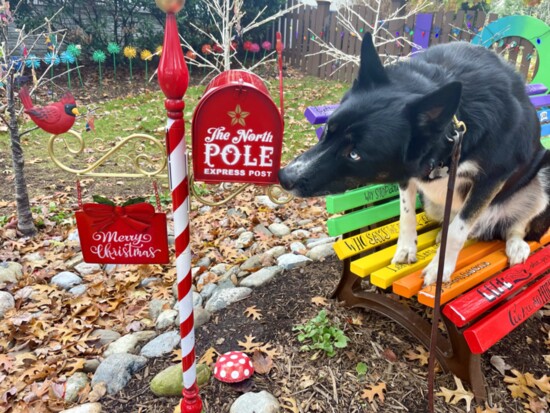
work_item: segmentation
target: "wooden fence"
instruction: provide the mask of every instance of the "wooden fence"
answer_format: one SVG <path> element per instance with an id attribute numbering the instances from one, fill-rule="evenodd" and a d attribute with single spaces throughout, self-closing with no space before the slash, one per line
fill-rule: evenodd
<path id="1" fill-rule="evenodd" d="M 313 39 L 319 38 L 332 45 L 346 54 L 359 56 L 361 44 L 360 39 L 344 29 L 337 17 L 337 12 L 329 11 L 329 3 L 323 2 L 316 8 L 306 6 L 287 14 L 279 21 L 278 28 L 282 33 L 285 46 L 285 62 L 295 67 L 299 67 L 309 75 L 346 82 L 350 82 L 356 77 L 357 65 L 343 60 L 335 60 L 325 53 L 318 54 L 322 49 Z M 387 30 L 385 38 L 404 36 L 422 49 L 437 44 L 460 40 L 469 42 L 485 26 L 499 17 L 495 14 L 488 14 L 478 11 L 461 11 L 454 12 L 419 13 L 406 19 L 392 20 L 384 23 Z M 536 51 L 533 45 L 527 40 L 515 37 L 509 37 L 501 40 L 494 45 L 495 50 L 516 65 L 517 69 L 530 81 L 538 66 Z M 379 54 L 389 55 L 396 59 L 409 55 L 414 50 L 409 43 L 401 41 L 393 41 L 378 49 Z M 372 25 L 375 21 L 375 14 L 364 5 L 354 6 L 354 11 Z M 369 29 L 355 16 L 351 14 L 353 25 L 360 34 Z M 295 4 L 300 0 L 289 0 L 289 4 Z"/>

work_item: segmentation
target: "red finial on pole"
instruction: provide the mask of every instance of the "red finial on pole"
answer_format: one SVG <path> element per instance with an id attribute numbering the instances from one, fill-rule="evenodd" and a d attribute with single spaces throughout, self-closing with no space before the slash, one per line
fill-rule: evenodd
<path id="1" fill-rule="evenodd" d="M 191 255 L 189 229 L 189 187 L 187 153 L 185 138 L 185 126 L 183 118 L 184 103 L 183 98 L 188 86 L 188 71 L 180 43 L 175 13 L 183 8 L 184 0 L 156 0 L 158 6 L 167 13 L 165 34 L 162 54 L 158 70 L 159 84 L 166 97 L 165 104 L 168 118 L 166 132 L 166 141 L 168 156 L 169 177 L 173 206 L 178 298 L 182 355 L 183 382 L 184 386 L 180 407 L 181 413 L 202 413 L 202 402 L 199 396 L 196 381 L 194 323 L 192 293 Z"/>
<path id="2" fill-rule="evenodd" d="M 284 108 L 283 85 L 283 67 L 282 52 L 284 47 L 282 42 L 281 33 L 277 31 L 276 36 L 276 49 L 278 57 L 279 84 L 280 105 L 280 109 L 281 117 L 284 122 Z"/>

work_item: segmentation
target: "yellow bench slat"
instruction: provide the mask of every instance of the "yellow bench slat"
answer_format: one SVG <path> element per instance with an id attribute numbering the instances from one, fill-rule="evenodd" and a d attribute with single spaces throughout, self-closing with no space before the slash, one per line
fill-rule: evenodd
<path id="1" fill-rule="evenodd" d="M 399 222 L 398 221 L 364 232 L 355 236 L 347 238 L 337 241 L 334 245 L 334 249 L 339 259 L 342 260 L 358 254 L 386 244 L 397 239 L 399 234 Z M 416 215 L 417 225 L 417 231 L 437 223 L 429 220 L 423 212 Z"/>
<path id="2" fill-rule="evenodd" d="M 358 259 L 351 262 L 350 268 L 353 273 L 361 277 L 365 277 L 377 270 L 378 270 L 390 264 L 393 257 L 397 249 L 397 245 L 392 245 L 392 246 L 364 257 Z M 417 247 L 420 250 L 435 244 L 435 240 L 440 229 L 435 229 L 418 236 Z"/>

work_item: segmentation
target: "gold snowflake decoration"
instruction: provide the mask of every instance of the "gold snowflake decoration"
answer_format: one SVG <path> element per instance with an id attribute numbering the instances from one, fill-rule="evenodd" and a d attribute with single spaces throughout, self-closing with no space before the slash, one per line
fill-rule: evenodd
<path id="1" fill-rule="evenodd" d="M 248 112 L 243 112 L 239 104 L 238 103 L 234 111 L 232 111 L 228 112 L 228 114 L 231 118 L 231 124 L 232 126 L 237 124 L 238 123 L 243 126 L 246 126 L 245 119 L 250 113 Z"/>

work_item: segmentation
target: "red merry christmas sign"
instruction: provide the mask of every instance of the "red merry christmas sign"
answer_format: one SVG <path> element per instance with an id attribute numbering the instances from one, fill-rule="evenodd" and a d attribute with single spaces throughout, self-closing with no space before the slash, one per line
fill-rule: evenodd
<path id="1" fill-rule="evenodd" d="M 95 203 L 87 203 L 82 206 L 82 210 L 76 212 L 76 217 L 82 252 L 85 262 L 92 263 L 141 264 L 163 264 L 169 262 L 169 253 L 167 237 L 166 215 L 162 213 L 156 213 L 154 207 L 147 203 L 141 203 L 125 206 L 117 206 Z"/>
<path id="2" fill-rule="evenodd" d="M 239 70 L 231 70 L 222 73 L 211 81 L 194 113 L 192 133 L 193 145 L 193 168 L 195 180 L 211 183 L 230 182 L 264 184 L 278 183 L 277 172 L 280 166 L 283 132 L 283 122 L 280 112 L 270 97 L 266 87 L 259 77 L 251 73 Z"/>

